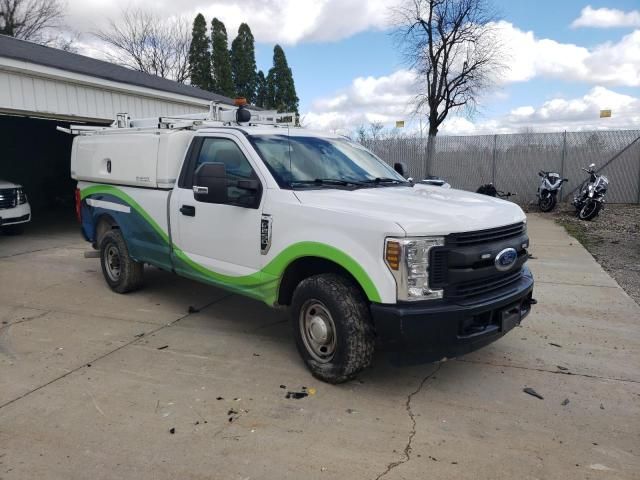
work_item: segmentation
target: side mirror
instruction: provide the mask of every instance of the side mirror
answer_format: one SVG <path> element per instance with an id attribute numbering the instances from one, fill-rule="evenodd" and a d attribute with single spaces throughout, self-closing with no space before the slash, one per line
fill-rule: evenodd
<path id="1" fill-rule="evenodd" d="M 403 162 L 396 162 L 393 167 L 395 171 L 399 174 L 404 177 L 407 170 L 406 164 Z"/>
<path id="2" fill-rule="evenodd" d="M 565 182 L 569 182 L 569 179 L 567 178 L 563 178 L 563 180 L 561 181 Z"/>
<path id="3" fill-rule="evenodd" d="M 227 190 L 228 182 L 227 184 L 226 168 L 224 163 L 202 163 L 195 172 L 193 190 L 195 200 L 202 202 L 213 203 L 219 203 L 223 204 L 228 202 Z"/>

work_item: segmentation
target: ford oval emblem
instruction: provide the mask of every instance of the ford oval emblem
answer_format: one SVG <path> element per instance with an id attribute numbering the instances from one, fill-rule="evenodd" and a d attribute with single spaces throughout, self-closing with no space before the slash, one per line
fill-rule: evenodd
<path id="1" fill-rule="evenodd" d="M 494 263 L 497 270 L 502 271 L 506 271 L 513 267 L 516 262 L 518 256 L 517 251 L 513 248 L 506 248 L 501 251 L 496 255 Z"/>

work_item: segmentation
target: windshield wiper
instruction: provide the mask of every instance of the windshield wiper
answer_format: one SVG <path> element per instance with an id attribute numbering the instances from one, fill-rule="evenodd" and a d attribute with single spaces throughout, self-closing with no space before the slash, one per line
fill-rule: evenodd
<path id="1" fill-rule="evenodd" d="M 313 180 L 307 180 L 291 181 L 290 184 L 291 187 L 300 186 L 355 186 L 357 187 L 365 185 L 364 182 L 339 179 L 322 178 L 318 178 Z"/>
<path id="2" fill-rule="evenodd" d="M 364 183 L 371 184 L 404 184 L 409 183 L 409 182 L 405 180 L 401 180 L 393 178 L 383 177 L 377 177 L 374 179 L 370 179 L 365 181 Z"/>

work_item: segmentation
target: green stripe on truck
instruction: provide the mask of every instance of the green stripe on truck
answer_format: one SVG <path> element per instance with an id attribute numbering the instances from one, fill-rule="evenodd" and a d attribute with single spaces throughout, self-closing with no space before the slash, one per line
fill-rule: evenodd
<path id="1" fill-rule="evenodd" d="M 194 261 L 185 254 L 175 243 L 171 245 L 175 258 L 180 264 L 184 273 L 191 277 L 202 280 L 263 301 L 271 305 L 276 302 L 279 284 L 286 268 L 297 259 L 305 257 L 317 257 L 332 261 L 347 270 L 358 282 L 370 301 L 379 303 L 381 298 L 375 285 L 363 268 L 355 260 L 345 253 L 329 245 L 317 242 L 306 241 L 293 244 L 284 249 L 260 270 L 252 274 L 244 276 L 230 276 L 213 271 Z M 81 198 L 83 199 L 94 194 L 105 194 L 114 196 L 123 201 L 138 213 L 160 237 L 165 242 L 169 245 L 169 237 L 151 216 L 129 195 L 115 186 L 109 185 L 95 185 L 81 190 Z"/>

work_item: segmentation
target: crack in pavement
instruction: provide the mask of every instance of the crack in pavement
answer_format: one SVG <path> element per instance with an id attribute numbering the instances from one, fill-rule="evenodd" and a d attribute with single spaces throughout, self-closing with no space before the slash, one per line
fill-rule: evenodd
<path id="1" fill-rule="evenodd" d="M 412 423 L 412 427 L 407 439 L 407 442 L 403 451 L 403 458 L 401 460 L 389 463 L 384 471 L 375 478 L 375 480 L 379 480 L 387 475 L 395 468 L 406 463 L 411 459 L 412 441 L 416 434 L 416 423 L 415 416 L 411 408 L 411 402 L 414 396 L 420 393 L 427 381 L 435 375 L 440 369 L 443 363 L 438 363 L 436 369 L 422 380 L 417 389 L 408 395 L 405 404 L 405 408 Z"/>
<path id="2" fill-rule="evenodd" d="M 32 317 L 24 318 L 21 319 L 13 322 L 1 325 L 0 326 L 0 332 L 4 329 L 9 329 L 9 327 L 41 318 L 50 313 L 52 312 L 48 310 L 45 310 L 40 313 Z M 32 310 L 40 310 L 42 309 L 37 309 L 33 308 Z M 29 308 L 31 307 L 26 307 Z"/>
<path id="3" fill-rule="evenodd" d="M 134 343 L 141 341 L 142 337 L 134 337 L 134 339 L 110 351 L 84 363 L 80 366 L 72 369 L 61 375 L 47 382 L 24 393 L 23 394 L 0 405 L 0 410 L 50 385 L 74 373 L 87 366 L 87 364 L 93 364 L 109 356 Z M 145 338 L 175 324 L 193 314 L 192 313 L 188 313 L 166 324 L 160 326 L 148 332 L 145 332 Z M 201 310 L 224 300 L 234 295 L 232 293 L 212 301 L 206 304 L 197 310 Z"/>
<path id="4" fill-rule="evenodd" d="M 30 250 L 32 251 L 20 252 L 16 253 L 7 255 L 0 255 L 0 259 L 3 259 L 15 257 L 23 255 L 27 255 L 33 253 L 41 252 L 45 251 L 58 249 L 63 248 L 72 248 L 77 244 L 73 243 L 75 244 L 70 244 L 51 247 L 48 247 L 40 249 Z"/>
<path id="5" fill-rule="evenodd" d="M 588 378 L 612 381 L 624 383 L 640 383 L 640 381 L 636 380 L 620 378 L 610 377 L 570 372 L 571 371 L 551 370 L 540 368 L 494 363 L 484 361 L 456 358 L 456 361 L 468 363 L 485 365 L 502 368 L 511 368 L 555 374 L 565 375 Z"/>

